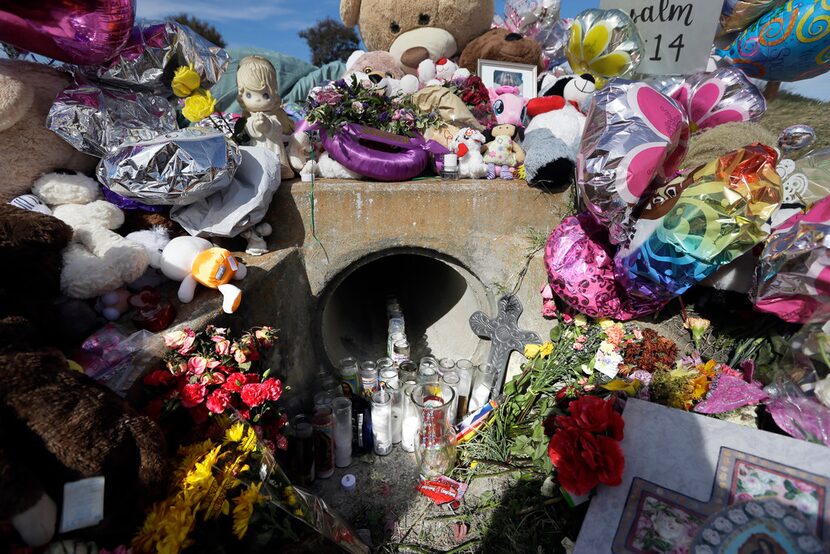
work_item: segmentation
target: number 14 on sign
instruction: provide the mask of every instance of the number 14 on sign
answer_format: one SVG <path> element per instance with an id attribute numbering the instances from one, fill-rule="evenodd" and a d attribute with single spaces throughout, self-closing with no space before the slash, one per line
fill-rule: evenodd
<path id="1" fill-rule="evenodd" d="M 675 63 L 679 62 L 684 45 L 683 41 L 684 35 L 681 33 L 674 38 L 668 45 L 668 49 L 675 49 L 674 61 Z M 663 45 L 663 35 L 658 33 L 655 37 L 656 45 L 653 51 L 655 53 L 648 59 L 652 61 L 661 61 L 663 53 L 661 49 Z"/>

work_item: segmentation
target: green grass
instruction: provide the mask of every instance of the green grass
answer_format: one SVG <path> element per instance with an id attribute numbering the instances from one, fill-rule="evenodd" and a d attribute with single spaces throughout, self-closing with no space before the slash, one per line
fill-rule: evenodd
<path id="1" fill-rule="evenodd" d="M 775 100 L 769 102 L 767 111 L 760 123 L 769 130 L 776 134 L 788 126 L 801 123 L 809 125 L 815 130 L 817 137 L 814 148 L 822 148 L 830 146 L 830 103 L 811 99 L 795 94 L 781 91 Z"/>

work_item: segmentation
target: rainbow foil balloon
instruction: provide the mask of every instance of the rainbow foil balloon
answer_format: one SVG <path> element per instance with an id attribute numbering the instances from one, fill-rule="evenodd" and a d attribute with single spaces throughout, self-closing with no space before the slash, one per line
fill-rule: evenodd
<path id="1" fill-rule="evenodd" d="M 788 82 L 811 78 L 830 70 L 830 0 L 790 0 L 785 4 L 768 12 L 741 33 L 726 50 L 718 51 L 721 55 L 730 59 L 734 65 L 751 77 Z"/>

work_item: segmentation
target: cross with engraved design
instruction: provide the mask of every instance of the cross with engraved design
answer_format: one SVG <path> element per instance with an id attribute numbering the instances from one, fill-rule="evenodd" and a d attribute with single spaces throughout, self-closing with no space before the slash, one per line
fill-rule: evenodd
<path id="1" fill-rule="evenodd" d="M 510 355 L 514 351 L 523 352 L 525 345 L 542 342 L 540 338 L 535 332 L 521 330 L 518 325 L 518 320 L 523 310 L 521 302 L 514 295 L 506 295 L 498 301 L 498 313 L 495 318 L 491 318 L 481 311 L 475 312 L 470 318 L 470 327 L 477 336 L 491 340 L 491 349 L 488 363 L 498 371 L 498 376 L 495 386 L 495 394 L 501 393 Z"/>

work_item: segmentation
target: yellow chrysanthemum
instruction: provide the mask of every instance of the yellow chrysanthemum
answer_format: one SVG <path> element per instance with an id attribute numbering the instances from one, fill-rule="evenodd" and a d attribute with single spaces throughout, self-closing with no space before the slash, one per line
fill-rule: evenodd
<path id="1" fill-rule="evenodd" d="M 241 442 L 245 433 L 245 425 L 240 422 L 233 424 L 225 433 L 225 438 L 226 442 L 233 443 L 237 443 Z"/>
<path id="2" fill-rule="evenodd" d="M 233 510 L 233 532 L 237 538 L 242 539 L 247 532 L 251 517 L 255 506 L 264 502 L 268 498 L 260 494 L 261 483 L 252 484 L 236 498 L 232 501 L 236 504 Z"/>

